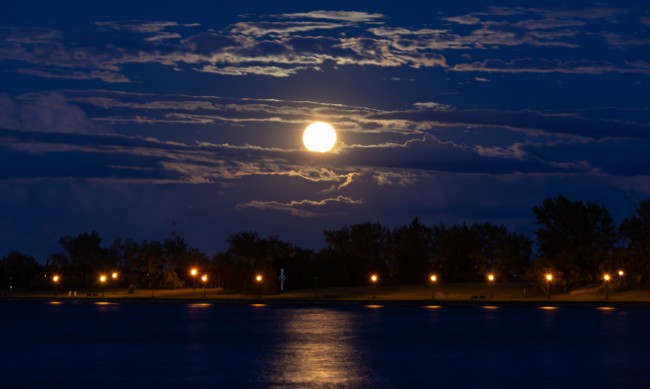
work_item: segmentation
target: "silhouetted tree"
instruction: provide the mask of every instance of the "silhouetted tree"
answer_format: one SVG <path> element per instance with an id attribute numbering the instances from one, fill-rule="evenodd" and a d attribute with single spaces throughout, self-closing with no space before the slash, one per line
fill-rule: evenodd
<path id="1" fill-rule="evenodd" d="M 97 283 L 97 277 L 100 272 L 105 272 L 115 268 L 116 266 L 115 260 L 107 255 L 107 251 L 101 245 L 102 239 L 97 231 L 93 231 L 90 233 L 82 233 L 76 236 L 64 236 L 59 239 L 59 243 L 66 258 L 64 261 L 65 267 L 62 271 L 65 271 L 68 279 L 77 281 L 83 285 L 93 285 Z"/>
<path id="2" fill-rule="evenodd" d="M 388 230 L 379 223 L 366 222 L 335 230 L 328 230 L 324 231 L 326 243 L 329 249 L 339 254 L 348 263 L 348 270 L 351 280 L 354 285 L 363 285 L 368 284 L 371 273 L 377 273 L 384 276 L 389 274 L 387 262 L 387 244 Z"/>
<path id="3" fill-rule="evenodd" d="M 617 240 L 617 235 L 609 211 L 604 207 L 592 202 L 572 201 L 564 196 L 546 199 L 542 205 L 533 208 L 539 227 L 536 232 L 537 240 L 541 256 L 549 260 L 549 265 L 561 271 L 570 287 L 578 286 L 599 279 L 599 265 L 611 254 Z"/>
<path id="4" fill-rule="evenodd" d="M 496 273 L 499 280 L 509 280 L 520 279 L 524 277 L 530 264 L 531 249 L 532 243 L 529 238 L 522 235 L 511 233 L 504 227 L 494 225 L 487 223 L 446 227 L 442 225 L 434 227 L 433 232 L 434 241 L 433 258 L 434 271 L 439 272 L 449 281 L 483 281 L 488 273 Z"/>
<path id="5" fill-rule="evenodd" d="M 352 285 L 352 283 L 347 262 L 344 255 L 333 250 L 329 249 L 324 249 L 315 254 L 312 284 L 315 287 L 344 286 Z"/>
<path id="6" fill-rule="evenodd" d="M 433 232 L 431 228 L 426 227 L 420 223 L 419 219 L 415 218 L 409 225 L 401 227 L 395 228 L 390 235 L 389 253 L 389 262 L 392 276 L 397 278 L 401 283 L 422 283 L 427 282 L 428 277 L 432 270 Z"/>
<path id="7" fill-rule="evenodd" d="M 13 286 L 15 288 L 25 288 L 33 286 L 43 278 L 43 267 L 31 256 L 26 255 L 18 251 L 11 251 L 0 260 L 0 279 L 5 287 Z"/>
<path id="8" fill-rule="evenodd" d="M 434 245 L 433 258 L 433 271 L 442 275 L 445 280 L 452 281 L 476 281 L 482 278 L 475 262 L 478 253 L 481 245 L 477 236 L 470 229 L 467 225 L 447 227 L 443 225 L 438 225 L 433 228 Z"/>
<path id="9" fill-rule="evenodd" d="M 229 236 L 228 242 L 230 246 L 224 257 L 229 259 L 223 261 L 233 263 L 225 282 L 226 288 L 251 293 L 257 293 L 259 285 L 255 282 L 255 277 L 258 273 L 263 276 L 263 293 L 268 294 L 277 293 L 279 289 L 277 270 L 274 266 L 274 260 L 289 256 L 293 250 L 292 246 L 274 236 L 267 239 L 260 239 L 256 232 L 246 231 Z"/>
<path id="10" fill-rule="evenodd" d="M 483 276 L 489 273 L 494 273 L 498 275 L 499 279 L 512 280 L 524 278 L 530 264 L 532 242 L 529 238 L 519 234 L 511 233 L 503 226 L 498 226 L 488 223 L 473 224 L 470 229 L 470 233 L 474 235 L 475 239 L 478 244 L 477 251 L 473 253 L 475 264 L 475 268 L 478 272 L 478 274 Z"/>
<path id="11" fill-rule="evenodd" d="M 625 219 L 622 223 L 620 228 L 620 232 L 625 242 L 625 251 L 619 258 L 624 257 L 624 261 L 620 266 L 626 269 L 631 275 L 638 276 L 639 279 L 650 280 L 650 200 L 644 200 L 638 204 L 633 215 Z"/>

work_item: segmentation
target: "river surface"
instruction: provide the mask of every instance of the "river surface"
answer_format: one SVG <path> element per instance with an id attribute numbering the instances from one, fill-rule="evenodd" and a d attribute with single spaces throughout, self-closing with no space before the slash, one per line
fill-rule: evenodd
<path id="1" fill-rule="evenodd" d="M 546 309 L 531 307 L 449 307 L 415 306 L 202 304 L 1 302 L 0 307 L 0 387 L 79 387 L 92 388 L 115 387 L 199 387 L 230 388 L 245 387 L 498 388 L 650 388 L 650 309 L 593 307 Z"/>

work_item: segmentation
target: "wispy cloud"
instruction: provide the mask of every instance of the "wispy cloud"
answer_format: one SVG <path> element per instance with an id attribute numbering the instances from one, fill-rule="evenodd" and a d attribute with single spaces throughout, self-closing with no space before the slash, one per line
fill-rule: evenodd
<path id="1" fill-rule="evenodd" d="M 333 20 L 353 22 L 357 23 L 370 22 L 376 22 L 385 19 L 385 15 L 378 13 L 371 13 L 355 11 L 340 11 L 318 10 L 316 11 L 298 13 L 288 13 L 277 15 L 274 17 L 289 19 L 318 19 Z"/>
<path id="2" fill-rule="evenodd" d="M 35 94 L 33 97 L 17 101 L 6 94 L 0 92 L 0 128 L 23 131 L 51 132 L 66 133 L 95 133 L 107 130 L 102 128 L 89 119 L 84 111 L 77 106 L 68 103 L 64 95 L 57 92 Z"/>
<path id="3" fill-rule="evenodd" d="M 468 63 L 461 63 L 453 66 L 452 70 L 462 72 L 503 73 L 552 73 L 575 74 L 591 74 L 595 75 L 609 73 L 635 74 L 650 75 L 650 68 L 647 63 L 641 62 L 626 62 L 623 66 L 610 63 L 586 60 L 575 60 L 567 61 L 543 59 L 523 58 L 519 58 L 508 61 L 504 61 L 499 59 L 490 59 Z"/>
<path id="4" fill-rule="evenodd" d="M 258 16 L 244 15 L 243 19 L 218 28 L 174 21 L 97 21 L 91 30 L 76 32 L 92 36 L 91 44 L 79 44 L 75 34 L 45 27 L 41 28 L 7 27 L 0 31 L 5 38 L 0 44 L 0 61 L 15 61 L 14 71 L 39 77 L 101 80 L 109 83 L 130 82 L 133 78 L 125 67 L 131 64 L 159 64 L 180 71 L 193 71 L 224 76 L 255 76 L 287 78 L 306 71 L 321 71 L 325 66 L 334 65 L 339 67 L 358 66 L 393 68 L 437 68 L 455 71 L 471 71 L 489 73 L 510 71 L 529 72 L 558 72 L 587 74 L 620 73 L 647 74 L 645 69 L 624 65 L 644 59 L 630 55 L 618 63 L 600 63 L 595 59 L 577 59 L 572 55 L 555 59 L 546 59 L 540 55 L 540 61 L 555 62 L 557 66 L 517 67 L 507 66 L 515 59 L 498 51 L 521 46 L 579 49 L 579 38 L 593 34 L 593 24 L 606 20 L 612 25 L 627 10 L 618 8 L 598 7 L 582 9 L 552 9 L 512 7 L 488 7 L 486 11 L 473 12 L 465 15 L 443 16 L 431 26 L 409 26 L 389 25 L 390 20 L 384 14 L 359 11 L 340 11 L 326 10 Z M 613 31 L 603 31 L 601 35 L 608 46 L 647 45 L 646 35 L 630 36 Z M 447 50 L 462 51 L 478 50 L 492 53 L 491 59 L 481 59 L 472 63 L 451 63 L 445 54 Z M 487 61 L 499 61 L 506 66 L 488 66 Z"/>
<path id="5" fill-rule="evenodd" d="M 338 212 L 327 209 L 334 205 L 356 205 L 364 203 L 360 200 L 356 200 L 345 196 L 338 196 L 335 198 L 328 198 L 320 200 L 309 200 L 291 201 L 286 203 L 275 201 L 253 201 L 237 205 L 238 209 L 252 208 L 266 210 L 270 210 L 286 212 L 294 216 L 308 218 L 320 216 L 329 216 Z"/>

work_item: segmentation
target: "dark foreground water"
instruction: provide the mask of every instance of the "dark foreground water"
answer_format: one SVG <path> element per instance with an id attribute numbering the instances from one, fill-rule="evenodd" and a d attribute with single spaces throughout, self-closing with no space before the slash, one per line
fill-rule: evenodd
<path id="1" fill-rule="evenodd" d="M 354 306 L 260 306 L 241 304 L 135 304 L 0 302 L 0 387 L 216 387 L 337 387 L 546 388 L 635 388 L 650 388 L 650 309 L 561 308 L 552 310 L 530 307 L 503 307 L 490 309 L 478 307 Z"/>

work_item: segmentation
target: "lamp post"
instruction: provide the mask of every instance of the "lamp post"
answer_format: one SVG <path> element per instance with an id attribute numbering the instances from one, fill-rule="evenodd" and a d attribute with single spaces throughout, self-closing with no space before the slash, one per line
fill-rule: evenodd
<path id="1" fill-rule="evenodd" d="M 147 273 L 147 277 L 151 288 L 151 298 L 155 297 L 154 296 L 154 291 L 153 278 L 151 274 L 152 273 Z"/>
<path id="2" fill-rule="evenodd" d="M 436 275 L 432 275 L 431 274 L 430 279 L 432 286 L 432 300 L 435 299 L 435 285 L 437 281 L 437 277 Z"/>
<path id="3" fill-rule="evenodd" d="M 258 285 L 258 298 L 261 298 L 262 288 L 262 284 L 263 278 L 261 274 L 258 274 L 256 277 L 256 281 Z"/>
<path id="4" fill-rule="evenodd" d="M 60 278 L 58 275 L 54 275 L 52 278 L 52 281 L 54 285 L 54 297 L 57 297 L 58 287 L 58 285 Z"/>
<path id="5" fill-rule="evenodd" d="M 603 279 L 605 283 L 605 288 L 606 294 L 605 299 L 608 300 L 609 298 L 609 283 L 611 278 L 609 274 L 605 274 L 603 277 Z"/>
<path id="6" fill-rule="evenodd" d="M 206 290 L 208 277 L 207 275 L 203 275 L 201 278 L 201 280 L 203 283 L 204 284 L 203 297 L 204 299 L 206 296 Z"/>
<path id="7" fill-rule="evenodd" d="M 102 289 L 102 298 L 104 298 L 104 292 L 106 280 L 107 279 L 105 275 L 101 274 L 103 275 L 100 275 L 99 279 Z"/>
<path id="8" fill-rule="evenodd" d="M 550 299 L 551 299 L 551 282 L 553 278 L 552 274 L 548 273 L 545 277 L 547 281 L 547 298 Z"/>
<path id="9" fill-rule="evenodd" d="M 372 274 L 371 277 L 371 281 L 373 285 L 373 299 L 376 299 L 376 285 L 378 280 L 378 276 L 376 274 Z"/>
<path id="10" fill-rule="evenodd" d="M 198 270 L 196 268 L 192 268 L 190 271 L 190 273 L 193 278 L 193 290 L 197 289 L 196 288 L 196 277 L 198 273 Z"/>
<path id="11" fill-rule="evenodd" d="M 490 299 L 493 299 L 493 293 L 495 276 L 492 274 L 488 274 L 488 281 L 490 285 Z"/>

